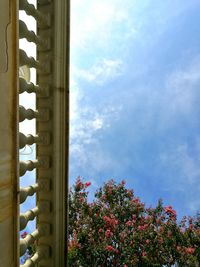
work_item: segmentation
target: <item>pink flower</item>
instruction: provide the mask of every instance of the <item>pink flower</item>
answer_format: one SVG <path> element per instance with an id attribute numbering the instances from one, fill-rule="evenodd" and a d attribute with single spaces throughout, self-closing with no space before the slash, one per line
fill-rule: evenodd
<path id="1" fill-rule="evenodd" d="M 172 209 L 172 206 L 169 206 L 165 207 L 165 212 L 170 215 L 176 216 L 176 211 Z"/>
<path id="2" fill-rule="evenodd" d="M 113 227 L 119 224 L 119 221 L 116 219 L 115 218 L 113 215 L 110 215 L 110 217 L 106 216 L 103 217 L 103 219 L 108 226 L 113 226 Z M 113 218 L 110 218 L 111 217 Z"/>
<path id="3" fill-rule="evenodd" d="M 142 253 L 142 257 L 145 257 L 146 256 L 146 252 L 144 250 Z"/>
<path id="4" fill-rule="evenodd" d="M 86 182 L 84 185 L 85 188 L 89 187 L 91 184 L 91 182 Z"/>
<path id="5" fill-rule="evenodd" d="M 185 249 L 185 252 L 189 254 L 193 254 L 195 252 L 195 248 L 189 247 Z"/>
<path id="6" fill-rule="evenodd" d="M 105 234 L 106 238 L 108 238 L 113 235 L 113 234 L 109 228 L 108 230 L 106 230 Z"/>
<path id="7" fill-rule="evenodd" d="M 162 233 L 164 230 L 165 229 L 161 226 L 160 225 L 159 231 Z"/>
<path id="8" fill-rule="evenodd" d="M 117 254 L 119 254 L 119 253 L 118 249 L 116 249 L 113 251 Z"/>
<path id="9" fill-rule="evenodd" d="M 132 224 L 132 222 L 130 220 L 126 222 L 125 225 L 127 226 L 131 226 Z"/>
<path id="10" fill-rule="evenodd" d="M 148 226 L 148 224 L 144 224 L 143 226 L 140 225 L 138 226 L 138 230 L 145 230 Z"/>
<path id="11" fill-rule="evenodd" d="M 85 198 L 81 197 L 79 198 L 80 202 L 83 202 L 85 200 L 83 199 Z"/>
<path id="12" fill-rule="evenodd" d="M 193 221 L 191 217 L 189 220 L 189 229 L 192 230 L 193 230 Z"/>
<path id="13" fill-rule="evenodd" d="M 98 231 L 99 233 L 103 232 L 103 229 L 101 227 Z"/>
<path id="14" fill-rule="evenodd" d="M 28 233 L 25 231 L 21 234 L 22 239 L 23 238 L 25 238 L 26 237 Z"/>
<path id="15" fill-rule="evenodd" d="M 113 248 L 111 245 L 107 245 L 105 249 L 108 251 L 111 251 L 117 254 L 119 254 L 119 253 L 118 249 Z"/>
<path id="16" fill-rule="evenodd" d="M 106 250 L 111 251 L 115 250 L 114 249 L 112 246 L 108 245 L 107 247 L 106 245 Z"/>
<path id="17" fill-rule="evenodd" d="M 156 219 L 156 223 L 159 224 L 160 224 L 161 220 L 160 222 L 160 219 Z"/>
<path id="18" fill-rule="evenodd" d="M 133 198 L 131 201 L 131 203 L 136 203 L 136 204 L 140 203 L 140 199 L 138 198 Z"/>
<path id="19" fill-rule="evenodd" d="M 126 181 L 125 183 L 125 180 L 122 180 L 121 183 L 123 185 L 125 185 Z"/>

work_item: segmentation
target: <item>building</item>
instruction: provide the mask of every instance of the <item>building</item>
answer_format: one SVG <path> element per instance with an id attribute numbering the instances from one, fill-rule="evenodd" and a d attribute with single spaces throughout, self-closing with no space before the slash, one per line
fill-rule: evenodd
<path id="1" fill-rule="evenodd" d="M 37 0 L 37 8 L 26 0 L 0 0 L 0 31 L 1 35 L 0 50 L 0 170 L 0 267 L 15 267 L 20 265 L 19 259 L 25 252 L 28 246 L 36 240 L 37 250 L 31 259 L 27 260 L 23 266 L 59 267 L 66 266 L 67 246 L 67 202 L 68 160 L 69 118 L 69 0 Z M 19 50 L 18 40 L 23 37 L 37 45 L 37 60 L 28 57 L 23 50 Z M 36 110 L 26 109 L 18 104 L 19 95 L 24 92 L 36 94 Z M 18 20 L 19 9 L 23 10 L 29 15 L 34 17 L 37 22 L 37 35 L 27 29 L 26 25 Z M 36 159 L 23 162 L 19 162 L 19 148 L 36 143 Z M 36 136 L 19 133 L 19 123 L 26 119 L 36 119 Z M 25 65 L 36 70 L 36 84 L 29 83 L 23 78 L 19 76 L 19 67 Z M 21 189 L 19 183 L 20 177 L 36 168 L 36 184 Z M 19 215 L 19 205 L 36 194 L 36 207 L 23 214 Z M 32 233 L 28 234 L 24 239 L 20 239 L 20 230 L 24 229 L 29 220 L 32 220 L 36 218 L 36 230 Z"/>

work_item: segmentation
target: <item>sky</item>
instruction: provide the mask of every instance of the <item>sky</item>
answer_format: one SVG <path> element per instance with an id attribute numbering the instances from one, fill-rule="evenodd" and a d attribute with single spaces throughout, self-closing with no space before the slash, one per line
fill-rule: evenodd
<path id="1" fill-rule="evenodd" d="M 163 199 L 165 205 L 172 205 L 180 218 L 184 215 L 195 215 L 200 208 L 200 122 L 199 118 L 200 110 L 199 100 L 200 96 L 200 0 L 176 0 L 172 1 L 148 0 L 77 0 L 71 2 L 71 79 L 70 90 L 71 96 L 70 103 L 70 184 L 74 183 L 76 177 L 80 175 L 86 181 L 92 181 L 91 191 L 94 191 L 105 182 L 112 178 L 118 182 L 125 178 L 127 187 L 134 189 L 135 193 L 148 206 L 155 206 L 159 198 Z"/>
<path id="2" fill-rule="evenodd" d="M 164 205 L 172 205 L 180 218 L 184 215 L 195 215 L 200 208 L 200 124 L 199 120 L 200 76 L 200 0 L 176 0 L 172 1 L 148 0 L 76 0 L 71 2 L 71 31 L 70 124 L 70 186 L 79 175 L 86 181 L 92 181 L 91 192 L 95 191 L 107 181 L 112 178 L 118 182 L 125 178 L 127 188 L 134 189 L 135 193 L 148 206 L 155 206 L 161 197 L 164 201 Z M 35 97 L 31 94 L 23 93 L 20 97 L 20 103 L 27 108 L 35 109 Z M 33 170 L 19 179 L 22 187 L 29 186 L 35 182 L 35 173 Z M 20 152 L 20 160 L 35 159 L 35 146 L 28 147 Z M 32 121 L 25 120 L 20 126 L 20 131 L 26 134 L 35 134 L 35 127 Z M 26 48 L 27 55 L 35 57 L 35 45 L 23 39 L 20 43 L 20 48 Z M 35 198 L 30 196 L 20 208 L 21 213 L 35 207 Z M 35 30 L 35 21 L 20 11 L 20 18 L 25 20 L 30 30 Z M 26 229 L 29 233 L 35 229 L 35 222 L 29 222 Z M 31 68 L 31 81 L 35 83 L 35 71 Z M 36 0 L 28 0 L 34 4 Z"/>

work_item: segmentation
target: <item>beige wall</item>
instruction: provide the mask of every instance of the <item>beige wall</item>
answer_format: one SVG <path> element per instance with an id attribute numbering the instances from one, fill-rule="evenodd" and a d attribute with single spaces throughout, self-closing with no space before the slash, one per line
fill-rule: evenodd
<path id="1" fill-rule="evenodd" d="M 5 267 L 18 266 L 17 243 L 18 226 L 17 219 L 17 193 L 18 189 L 17 180 L 17 162 L 18 158 L 17 143 L 17 84 L 17 61 L 16 57 L 17 53 L 16 36 L 16 1 L 0 0 L 0 37 L 1 35 L 0 44 L 0 266 Z"/>

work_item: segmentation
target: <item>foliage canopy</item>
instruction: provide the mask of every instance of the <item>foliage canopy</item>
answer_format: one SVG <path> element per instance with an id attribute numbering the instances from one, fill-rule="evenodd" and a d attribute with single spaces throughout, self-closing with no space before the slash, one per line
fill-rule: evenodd
<path id="1" fill-rule="evenodd" d="M 79 177 L 69 194 L 69 228 L 68 251 L 68 258 L 69 266 L 76 267 L 89 267 L 93 266 L 100 267 L 107 267 L 111 266 L 124 267 L 171 266 L 175 265 L 183 267 L 186 266 L 191 267 L 199 266 L 200 260 L 200 220 L 199 216 L 193 217 L 184 217 L 178 224 L 176 213 L 171 206 L 164 207 L 161 200 L 159 200 L 156 208 L 146 208 L 139 198 L 134 195 L 133 191 L 126 188 L 124 181 L 117 184 L 114 180 L 110 180 L 97 190 L 94 201 L 90 203 L 87 198 L 90 182 L 84 183 Z"/>

